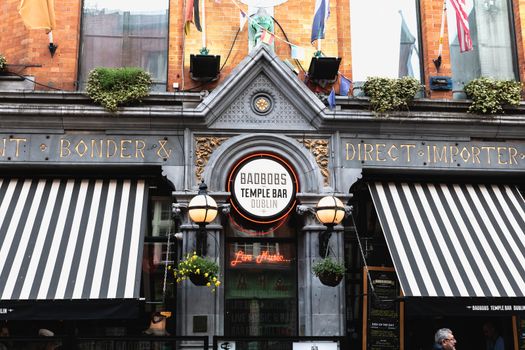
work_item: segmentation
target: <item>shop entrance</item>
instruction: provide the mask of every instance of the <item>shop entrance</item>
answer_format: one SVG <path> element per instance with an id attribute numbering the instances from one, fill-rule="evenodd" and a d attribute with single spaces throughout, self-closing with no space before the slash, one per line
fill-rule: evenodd
<path id="1" fill-rule="evenodd" d="M 237 223 L 232 215 L 228 226 L 226 243 L 225 286 L 225 335 L 241 337 L 246 336 L 292 336 L 297 335 L 297 297 L 296 248 L 295 235 L 290 220 L 286 218 L 268 228 L 246 228 Z"/>

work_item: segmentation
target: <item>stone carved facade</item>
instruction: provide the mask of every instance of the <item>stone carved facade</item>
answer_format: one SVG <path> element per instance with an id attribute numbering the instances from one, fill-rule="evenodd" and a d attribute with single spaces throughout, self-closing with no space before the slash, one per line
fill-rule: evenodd
<path id="1" fill-rule="evenodd" d="M 329 160 L 328 153 L 328 149 L 329 141 L 321 139 L 298 139 L 298 141 L 304 145 L 312 154 L 315 158 L 318 165 L 323 176 L 325 185 L 329 185 L 330 181 L 330 173 L 328 168 Z"/>
<path id="2" fill-rule="evenodd" d="M 198 181 L 202 181 L 202 175 L 211 155 L 215 149 L 219 147 L 224 141 L 228 139 L 227 137 L 195 137 L 195 155 L 196 177 Z"/>

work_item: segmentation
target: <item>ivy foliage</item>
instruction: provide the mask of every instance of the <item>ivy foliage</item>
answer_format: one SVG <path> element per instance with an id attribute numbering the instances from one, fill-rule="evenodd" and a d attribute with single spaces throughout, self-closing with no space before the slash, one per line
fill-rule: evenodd
<path id="1" fill-rule="evenodd" d="M 468 98 L 472 99 L 472 103 L 468 111 L 469 113 L 488 114 L 504 113 L 503 105 L 518 106 L 521 99 L 522 85 L 520 82 L 509 80 L 499 80 L 483 77 L 471 81 L 464 86 L 464 90 Z"/>
<path id="2" fill-rule="evenodd" d="M 95 102 L 100 104 L 108 110 L 114 112 L 116 111 L 118 106 L 128 105 L 136 102 L 140 102 L 142 98 L 148 95 L 152 81 L 150 75 L 142 69 L 133 67 L 117 68 L 112 68 L 98 67 L 90 72 L 87 83 L 87 94 Z"/>
<path id="3" fill-rule="evenodd" d="M 410 77 L 405 77 L 397 79 L 384 78 L 380 77 L 368 77 L 363 86 L 363 91 L 370 99 L 371 108 L 377 113 L 382 114 L 391 111 L 405 109 L 406 110 L 420 88 L 420 84 L 417 79 Z"/>
<path id="4" fill-rule="evenodd" d="M 315 276 L 319 277 L 319 275 L 328 274 L 332 274 L 336 276 L 343 276 L 345 272 L 346 268 L 345 268 L 344 264 L 332 259 L 332 258 L 328 257 L 318 261 L 312 266 L 312 270 Z"/>
<path id="5" fill-rule="evenodd" d="M 0 55 L 0 71 L 4 71 L 6 68 L 7 64 L 7 60 L 5 56 L 1 54 Z"/>

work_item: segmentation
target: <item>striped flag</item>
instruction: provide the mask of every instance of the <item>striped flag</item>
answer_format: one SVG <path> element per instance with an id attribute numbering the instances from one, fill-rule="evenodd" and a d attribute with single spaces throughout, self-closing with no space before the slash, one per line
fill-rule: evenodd
<path id="1" fill-rule="evenodd" d="M 184 30 L 186 35 L 188 35 L 190 28 L 190 23 L 194 23 L 196 28 L 198 31 L 202 31 L 200 23 L 199 10 L 198 3 L 199 5 L 199 0 L 189 0 L 186 2 L 185 17 L 185 25 Z"/>
<path id="2" fill-rule="evenodd" d="M 263 30 L 260 38 L 262 42 L 268 45 L 272 45 L 274 41 L 274 35 L 271 33 L 265 30 Z"/>
<path id="3" fill-rule="evenodd" d="M 456 19 L 458 38 L 460 48 L 460 52 L 465 52 L 473 50 L 473 46 L 469 28 L 468 16 L 466 6 L 466 0 L 450 0 L 456 14 Z"/>
<path id="4" fill-rule="evenodd" d="M 318 39 L 324 39 L 325 35 L 325 23 L 330 15 L 329 6 L 329 0 L 316 0 L 313 23 L 312 25 L 311 42 L 312 42 Z"/>

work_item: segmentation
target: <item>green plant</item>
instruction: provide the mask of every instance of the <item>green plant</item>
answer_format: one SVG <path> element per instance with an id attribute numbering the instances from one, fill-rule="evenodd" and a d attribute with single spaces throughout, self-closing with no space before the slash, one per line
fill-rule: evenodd
<path id="1" fill-rule="evenodd" d="M 87 87 L 87 93 L 90 98 L 112 112 L 116 111 L 118 106 L 125 105 L 136 102 L 140 102 L 141 99 L 149 94 L 149 90 L 152 82 L 149 73 L 139 68 L 130 67 L 122 68 L 109 68 L 99 67 L 91 71 L 88 78 Z"/>
<path id="2" fill-rule="evenodd" d="M 4 71 L 6 68 L 7 64 L 7 60 L 5 56 L 1 54 L 0 55 L 0 71 Z"/>
<path id="3" fill-rule="evenodd" d="M 363 86 L 363 90 L 366 95 L 370 97 L 371 108 L 376 112 L 381 114 L 390 111 L 399 110 L 403 108 L 407 108 L 420 88 L 420 84 L 417 79 L 410 77 L 406 77 L 395 79 L 376 77 L 368 77 Z"/>
<path id="4" fill-rule="evenodd" d="M 312 269 L 313 273 L 318 277 L 322 274 L 332 274 L 338 276 L 344 276 L 346 269 L 343 263 L 338 262 L 329 257 L 320 260 L 313 264 Z"/>
<path id="5" fill-rule="evenodd" d="M 322 284 L 333 287 L 337 286 L 341 281 L 344 276 L 346 270 L 344 264 L 336 261 L 329 257 L 317 261 L 312 267 L 312 272 L 318 277 Z"/>
<path id="6" fill-rule="evenodd" d="M 503 105 L 510 105 L 517 106 L 521 99 L 522 85 L 520 82 L 509 80 L 499 80 L 483 77 L 471 81 L 464 86 L 464 90 L 468 97 L 472 99 L 472 103 L 468 111 L 472 113 L 487 114 L 504 113 Z"/>
<path id="7" fill-rule="evenodd" d="M 196 276 L 201 279 L 205 280 L 205 285 L 211 288 L 213 293 L 216 288 L 220 286 L 221 283 L 218 278 L 219 266 L 213 261 L 202 257 L 193 252 L 193 254 L 187 254 L 178 264 L 177 268 L 173 269 L 173 273 L 177 283 L 179 283 L 189 278 L 191 279 Z"/>

